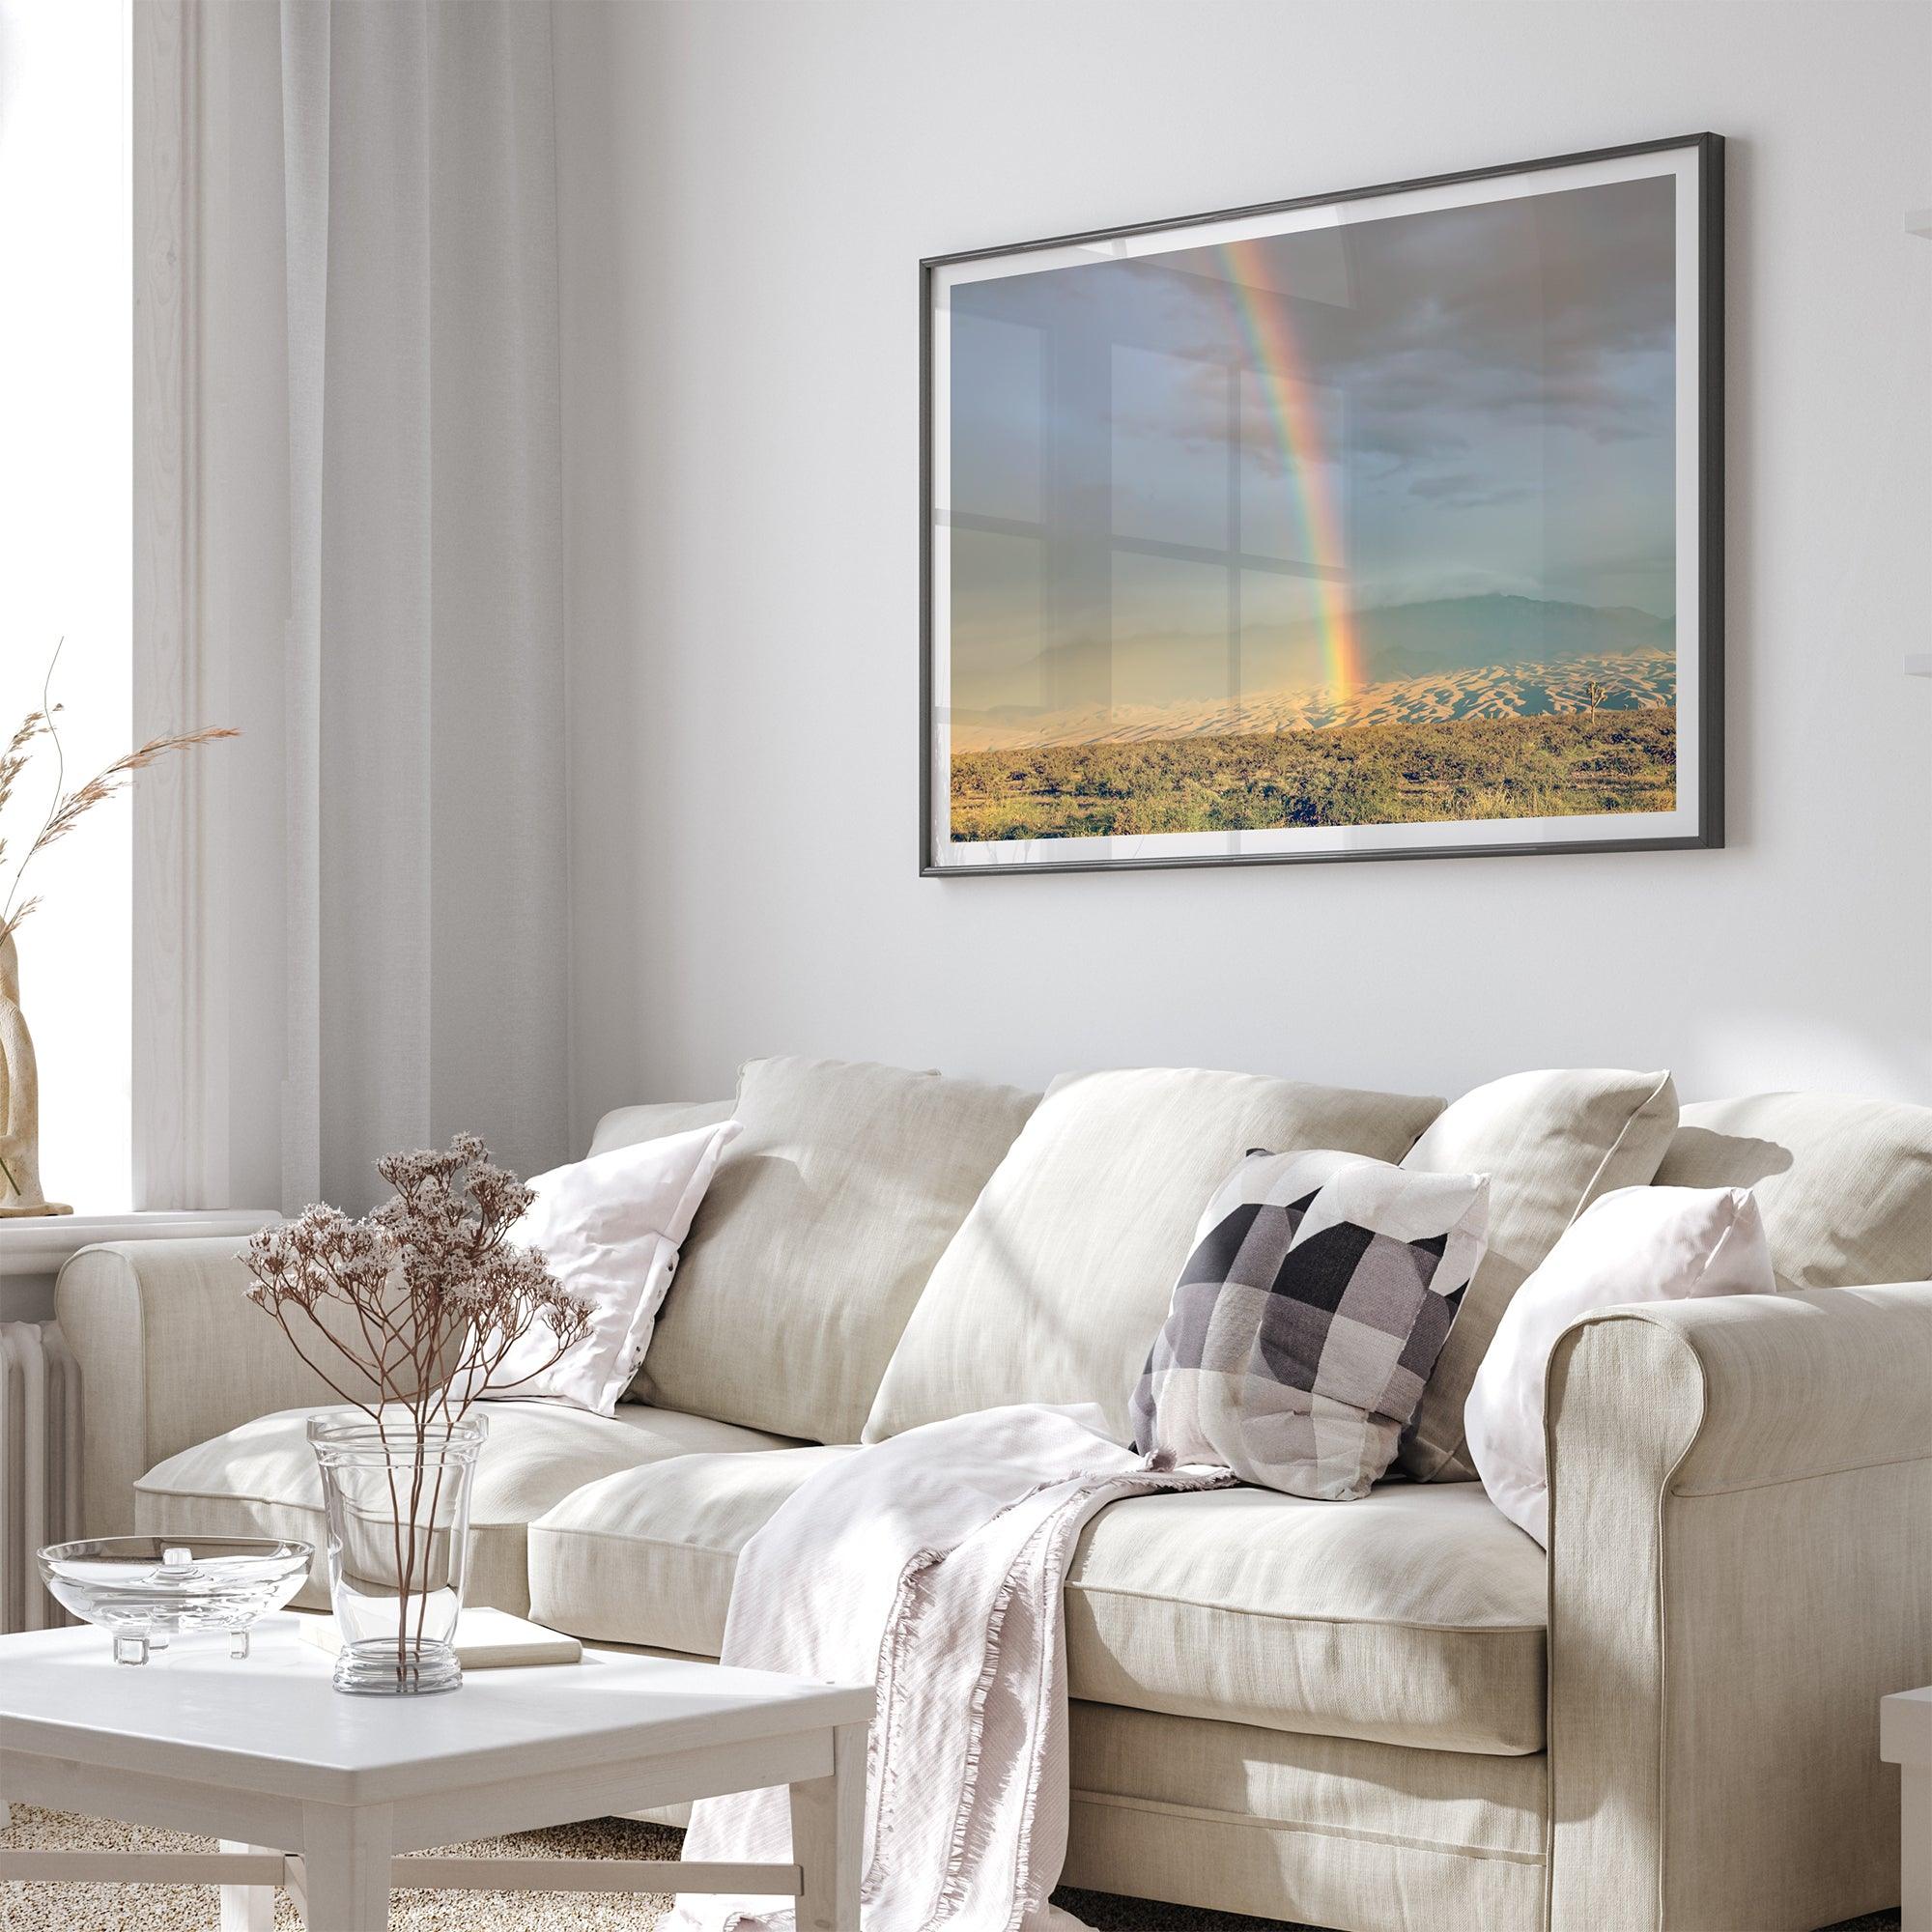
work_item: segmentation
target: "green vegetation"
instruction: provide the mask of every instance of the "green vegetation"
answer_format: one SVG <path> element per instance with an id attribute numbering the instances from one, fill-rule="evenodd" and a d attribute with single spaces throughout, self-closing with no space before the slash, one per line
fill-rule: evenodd
<path id="1" fill-rule="evenodd" d="M 1675 710 L 1654 709 L 1371 724 L 1261 734 L 1204 736 L 993 751 L 954 755 L 952 774 L 952 838 L 971 841 L 1669 810 L 1675 804 Z"/>

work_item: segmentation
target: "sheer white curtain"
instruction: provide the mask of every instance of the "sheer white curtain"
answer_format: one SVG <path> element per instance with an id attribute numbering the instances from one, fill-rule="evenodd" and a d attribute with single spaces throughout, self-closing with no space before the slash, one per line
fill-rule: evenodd
<path id="1" fill-rule="evenodd" d="M 200 116 L 188 227 L 194 375 L 185 414 L 203 571 L 192 620 L 202 710 L 242 723 L 249 753 L 224 773 L 206 826 L 213 969 L 190 994 L 212 1007 L 200 1027 L 226 1074 L 202 1128 L 226 1146 L 204 1165 L 217 1192 L 360 1206 L 375 1196 L 374 1157 L 471 1126 L 526 1172 L 566 1156 L 566 880 L 554 194 L 549 7 L 519 0 L 250 0 L 186 8 L 186 113 Z M 258 1128 L 270 1124 L 279 1145 L 271 1163 Z"/>
<path id="2" fill-rule="evenodd" d="M 365 1192 L 371 1154 L 474 1124 L 514 1163 L 558 1155 L 564 1132 L 564 837 L 554 182 L 548 8 L 517 0 L 282 0 L 293 607 L 288 666 L 289 1009 L 283 1163 L 285 1199 Z"/>

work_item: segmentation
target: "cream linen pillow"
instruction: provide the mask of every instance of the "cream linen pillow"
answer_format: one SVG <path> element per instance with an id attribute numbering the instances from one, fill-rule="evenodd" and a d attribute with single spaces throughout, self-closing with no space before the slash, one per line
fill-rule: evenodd
<path id="1" fill-rule="evenodd" d="M 1488 1248 L 1438 1359 L 1400 1456 L 1404 1469 L 1423 1480 L 1469 1480 L 1474 1473 L 1464 1455 L 1463 1414 L 1474 1377 L 1511 1297 L 1582 1208 L 1605 1193 L 1652 1180 L 1677 1124 L 1677 1103 L 1668 1073 L 1608 1069 L 1570 1069 L 1520 1073 L 1477 1088 L 1446 1107 L 1401 1164 L 1427 1172 L 1482 1172 L 1491 1176 Z"/>
<path id="2" fill-rule="evenodd" d="M 864 1436 L 872 1442 L 924 1423 L 1011 1402 L 1096 1403 L 1121 1442 L 1130 1437 L 1129 1401 L 1158 1330 L 1204 1204 L 1249 1149 L 1333 1149 L 1398 1160 L 1442 1104 L 1431 1099 L 1317 1087 L 1251 1074 L 1192 1069 L 1143 1068 L 1060 1076 L 995 1173 L 933 1271 L 884 1378 Z"/>
<path id="3" fill-rule="evenodd" d="M 1741 1188 L 1700 1189 L 1653 1185 L 1629 1187 L 1602 1198 L 1575 1222 L 1507 1305 L 1475 1380 L 1464 1410 L 1467 1449 L 1487 1492 L 1500 1510 L 1540 1544 L 1548 1545 L 1548 1478 L 1545 1431 L 1545 1386 L 1548 1358 L 1559 1334 L 1583 1316 L 1604 1307 L 1721 1294 L 1776 1293 L 1763 1222 L 1751 1194 Z"/>
<path id="4" fill-rule="evenodd" d="M 611 1417 L 646 1351 L 684 1240 L 724 1149 L 740 1129 L 731 1120 L 665 1138 L 617 1148 L 531 1179 L 536 1200 L 509 1231 L 507 1241 L 541 1251 L 560 1284 L 590 1310 L 587 1332 L 558 1357 L 548 1321 L 540 1320 L 512 1345 L 480 1399 L 545 1399 Z"/>
<path id="5" fill-rule="evenodd" d="M 932 1268 L 1038 1098 L 1014 1089 L 881 1065 L 774 1058 L 746 1065 L 734 1112 L 745 1131 L 727 1152 L 692 1231 L 636 1393 L 669 1407 L 816 1442 L 855 1441 L 895 1344 Z"/>
<path id="6" fill-rule="evenodd" d="M 1803 1290 L 1932 1280 L 1932 1108 L 1904 1102 L 1801 1091 L 1689 1105 L 1655 1179 L 1661 1183 L 1690 1186 L 1750 1186 L 1762 1213 L 1774 1266 L 1785 1287 Z"/>

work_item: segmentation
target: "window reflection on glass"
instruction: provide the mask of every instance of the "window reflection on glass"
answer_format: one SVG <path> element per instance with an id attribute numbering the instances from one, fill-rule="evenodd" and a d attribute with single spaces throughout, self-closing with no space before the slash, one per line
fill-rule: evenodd
<path id="1" fill-rule="evenodd" d="M 1165 728 L 1179 707 L 1211 706 L 1235 696 L 1235 668 L 1231 654 L 1230 583 L 1226 570 L 1215 564 L 1123 553 L 1113 557 L 1112 719 L 1115 727 Z"/>
<path id="2" fill-rule="evenodd" d="M 1283 702 L 1281 693 L 1306 693 L 1325 703 L 1332 686 L 1334 668 L 1323 624 L 1324 607 L 1321 586 L 1307 578 L 1269 571 L 1244 571 L 1240 577 L 1238 604 L 1238 685 L 1253 728 L 1310 722 L 1299 705 Z"/>
<path id="3" fill-rule="evenodd" d="M 1346 571 L 1349 556 L 1343 393 L 1338 387 L 1306 383 L 1276 373 L 1262 375 L 1243 369 L 1239 376 L 1239 545 L 1245 554 L 1295 562 L 1330 573 Z"/>
<path id="4" fill-rule="evenodd" d="M 1229 456 L 1231 369 L 1226 363 L 1132 347 L 1115 347 L 1112 357 L 1111 526 L 1114 534 L 1224 551 L 1230 542 L 1232 482 Z"/>
<path id="5" fill-rule="evenodd" d="M 1020 728 L 1047 705 L 1042 649 L 1043 543 L 1035 537 L 956 527 L 951 537 L 952 568 L 952 647 L 957 660 L 951 690 L 953 739 L 963 747 L 995 738 L 1001 729 Z"/>
<path id="6" fill-rule="evenodd" d="M 1041 483 L 1043 395 L 1042 333 L 1035 327 L 963 310 L 953 315 L 951 341 L 953 384 L 978 397 L 978 407 L 954 417 L 952 443 L 952 510 L 1005 520 L 1037 522 L 1041 517 Z"/>

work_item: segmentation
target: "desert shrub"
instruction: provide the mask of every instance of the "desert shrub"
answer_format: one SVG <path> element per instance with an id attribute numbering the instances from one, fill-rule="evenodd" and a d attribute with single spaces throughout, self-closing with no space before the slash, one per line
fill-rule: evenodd
<path id="1" fill-rule="evenodd" d="M 1669 810 L 1675 798 L 1675 713 L 1667 707 L 1492 719 L 1472 719 L 961 753 L 952 760 L 951 833 L 955 841 L 1506 817 Z"/>

